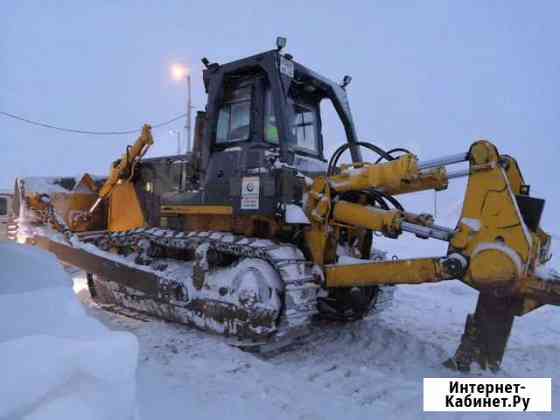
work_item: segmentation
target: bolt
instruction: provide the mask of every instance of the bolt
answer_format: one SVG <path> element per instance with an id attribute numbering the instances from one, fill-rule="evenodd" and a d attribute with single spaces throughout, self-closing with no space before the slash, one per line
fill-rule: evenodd
<path id="1" fill-rule="evenodd" d="M 465 272 L 467 265 L 467 261 L 462 255 L 458 254 L 452 254 L 447 258 L 442 261 L 442 265 L 445 271 L 449 275 L 454 278 L 462 278 Z"/>

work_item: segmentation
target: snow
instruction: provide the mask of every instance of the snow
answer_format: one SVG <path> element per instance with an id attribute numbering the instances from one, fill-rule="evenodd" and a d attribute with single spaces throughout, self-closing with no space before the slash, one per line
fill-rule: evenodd
<path id="1" fill-rule="evenodd" d="M 0 369 L 3 378 L 0 384 L 0 419 L 39 419 L 43 420 L 88 419 L 133 419 L 135 415 L 135 374 L 137 362 L 138 340 L 128 332 L 113 332 L 98 321 L 88 316 L 73 291 L 71 280 L 53 255 L 39 249 L 8 242 L 0 242 L 0 318 Z"/>
<path id="2" fill-rule="evenodd" d="M 22 179 L 24 183 L 26 193 L 41 193 L 50 194 L 60 192 L 64 193 L 68 193 L 69 191 L 57 183 L 61 179 L 57 177 L 27 177 Z"/>
<path id="3" fill-rule="evenodd" d="M 555 269 L 554 268 L 547 265 L 543 265 L 545 266 L 539 266 L 535 271 L 536 276 L 543 280 L 548 281 L 555 280 L 560 281 L 560 272 Z"/>
<path id="4" fill-rule="evenodd" d="M 441 362 L 453 352 L 461 334 L 465 315 L 475 307 L 476 294 L 458 281 L 443 285 L 399 287 L 394 307 L 377 317 L 343 326 L 326 324 L 298 345 L 271 356 L 259 356 L 230 347 L 218 338 L 183 327 L 155 321 L 143 322 L 101 312 L 96 315 L 115 328 L 126 328 L 135 333 L 140 341 L 140 359 L 138 371 L 139 410 L 142 420 L 178 419 L 190 416 L 199 419 L 221 418 L 232 419 L 320 419 L 413 418 L 422 418 L 422 377 L 452 377 L 458 375 L 441 366 Z M 544 308 L 536 313 L 517 321 L 500 376 L 511 377 L 528 376 L 553 378 L 553 399 L 560 398 L 560 390 L 554 383 L 560 372 L 560 358 L 557 344 L 560 332 L 554 330 L 551 322 L 557 314 L 554 308 Z M 475 369 L 468 377 L 493 376 Z M 458 412 L 453 415 L 441 414 L 439 418 L 462 418 Z M 515 419 L 515 415 L 496 414 L 491 417 Z"/>
<path id="5" fill-rule="evenodd" d="M 472 231 L 477 232 L 481 231 L 481 224 L 480 220 L 471 218 L 467 218 L 465 217 L 461 219 L 461 223 L 469 227 Z"/>
<path id="6" fill-rule="evenodd" d="M 338 259 L 337 265 L 353 265 L 364 264 L 364 259 L 357 258 L 347 255 L 340 255 Z"/>
<path id="7" fill-rule="evenodd" d="M 293 224 L 309 224 L 310 222 L 302 208 L 303 207 L 293 204 L 287 204 L 286 206 L 285 219 L 286 223 Z"/>
<path id="8" fill-rule="evenodd" d="M 560 330 L 557 326 L 558 309 L 549 305 L 516 319 L 500 374 L 495 375 L 475 367 L 470 374 L 459 374 L 444 367 L 440 364 L 454 352 L 462 334 L 466 315 L 475 309 L 477 292 L 458 281 L 424 285 L 398 286 L 391 308 L 364 320 L 347 324 L 321 323 L 310 335 L 294 345 L 271 354 L 254 354 L 229 346 L 224 339 L 181 326 L 152 320 L 148 322 L 127 318 L 100 310 L 89 298 L 82 275 L 77 275 L 74 281 L 80 297 L 89 312 L 113 329 L 127 329 L 138 337 L 140 348 L 137 382 L 139 415 L 141 420 L 194 418 L 199 419 L 222 418 L 227 419 L 361 419 L 379 418 L 420 419 L 424 418 L 459 419 L 468 418 L 468 413 L 422 413 L 422 381 L 424 377 L 552 377 L 552 399 L 558 401 L 560 392 L 557 381 L 560 376 Z M 440 241 L 398 241 L 399 256 L 404 258 L 439 255 Z M 477 418 L 518 419 L 517 413 L 493 413 L 491 417 L 479 414 Z M 554 418 L 555 412 L 549 415 L 538 413 L 525 413 L 524 418 Z M 552 260 L 557 268 L 560 261 Z"/>
<path id="9" fill-rule="evenodd" d="M 299 171 L 307 173 L 312 172 L 321 172 L 325 173 L 327 168 L 327 163 L 323 161 L 317 159 L 304 157 L 296 154 L 293 166 Z"/>
<path id="10" fill-rule="evenodd" d="M 135 384 L 137 395 L 138 420 L 180 419 L 184 418 L 203 419 L 359 419 L 380 418 L 419 419 L 423 418 L 462 419 L 468 416 L 461 413 L 422 413 L 422 381 L 424 377 L 552 377 L 552 400 L 560 399 L 560 387 L 556 384 L 560 374 L 560 329 L 556 327 L 559 309 L 547 306 L 516 319 L 500 373 L 496 375 L 476 368 L 469 374 L 460 374 L 443 367 L 441 363 L 454 353 L 462 334 L 466 315 L 473 312 L 478 293 L 458 281 L 398 287 L 392 307 L 365 320 L 347 324 L 325 323 L 318 324 L 311 334 L 288 348 L 264 355 L 242 351 L 227 344 L 228 340 L 182 326 L 153 320 L 132 319 L 101 310 L 90 300 L 82 273 L 74 276 L 74 287 L 88 314 L 105 324 L 104 330 L 125 330 L 135 335 L 138 342 L 138 359 L 135 351 L 120 351 L 111 340 L 98 341 L 62 334 L 63 329 L 54 326 L 75 323 L 64 321 L 69 315 L 60 316 L 59 304 L 54 308 L 41 308 L 41 321 L 26 322 L 27 312 L 21 313 L 20 307 L 32 308 L 50 301 L 60 302 L 51 288 L 37 289 L 43 283 L 31 275 L 30 286 L 12 280 L 29 277 L 22 265 L 2 263 L 8 266 L 12 281 L 0 282 L 0 314 L 5 319 L 15 312 L 30 329 L 7 341 L 11 345 L 5 348 L 0 329 L 0 369 L 17 379 L 5 386 L 16 393 L 8 398 L 20 411 L 3 411 L 3 397 L 0 401 L 0 419 L 26 416 L 33 419 L 66 419 L 65 409 L 72 406 L 74 417 L 82 419 L 127 418 L 123 416 L 106 417 L 93 410 L 112 404 L 122 390 L 106 387 L 103 403 L 98 403 L 98 378 L 112 384 L 138 360 Z M 398 241 L 375 237 L 374 245 L 402 258 L 446 255 L 447 243 L 431 240 L 419 240 L 407 233 Z M 18 302 L 10 307 L 2 301 L 3 286 L 15 294 L 51 292 L 53 296 L 42 295 L 40 299 Z M 56 379 L 70 378 L 75 369 L 88 379 L 70 389 Z M 38 272 L 48 272 L 50 263 L 41 251 L 33 250 Z M 30 388 L 25 373 L 30 378 L 43 368 L 49 372 Z M 548 273 L 560 266 L 560 258 L 554 255 L 550 266 L 539 269 L 539 273 Z M 83 327 L 71 334 L 93 334 L 101 326 Z M 492 419 L 517 419 L 518 414 L 494 413 Z M 525 413 L 528 418 L 554 418 L 555 412 L 548 416 L 537 413 Z M 41 360 L 23 368 L 13 360 Z M 45 327 L 41 337 L 32 328 L 41 322 Z M 52 288 L 67 290 L 64 280 Z M 248 289 L 258 290 L 258 283 L 248 282 Z M 43 389 L 57 389 L 42 398 Z M 130 389 L 131 373 L 123 389 Z M 341 258 L 346 263 L 355 262 L 349 256 Z M 553 241 L 553 251 L 557 250 L 560 243 Z M 25 341 L 30 336 L 39 342 Z M 95 354 L 94 360 L 83 355 Z M 212 281 L 223 281 L 217 275 Z"/>

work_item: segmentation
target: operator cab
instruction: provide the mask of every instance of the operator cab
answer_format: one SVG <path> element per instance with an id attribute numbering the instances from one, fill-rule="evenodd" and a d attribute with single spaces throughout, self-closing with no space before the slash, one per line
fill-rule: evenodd
<path id="1" fill-rule="evenodd" d="M 291 166 L 310 175 L 323 173 L 326 162 L 323 151 L 322 123 L 320 109 L 322 101 L 327 100 L 331 102 L 345 130 L 348 143 L 357 142 L 355 130 L 344 87 L 348 82 L 339 85 L 317 74 L 294 61 L 290 55 L 281 53 L 280 48 L 222 65 L 215 63 L 210 64 L 205 58 L 204 81 L 208 99 L 204 120 L 204 135 L 195 142 L 201 160 L 201 171 L 211 177 L 215 165 L 219 165 L 221 172 L 227 172 L 229 160 L 239 160 L 230 155 L 223 161 L 219 156 L 222 152 L 239 153 L 240 162 L 234 166 L 241 170 L 258 167 L 264 170 L 269 167 L 275 155 L 277 160 L 276 166 Z M 267 158 L 263 161 L 255 162 L 259 149 Z M 354 160 L 361 160 L 357 148 L 352 148 Z"/>
<path id="2" fill-rule="evenodd" d="M 261 143 L 268 148 L 280 148 L 280 130 L 271 87 L 264 77 L 257 76 L 256 80 L 234 81 L 224 85 L 223 101 L 218 110 L 214 143 L 215 150 L 223 150 L 233 146 L 239 146 L 243 142 Z M 300 86 L 294 85 L 289 88 L 287 99 L 289 136 L 284 139 L 287 149 L 294 153 L 299 153 L 322 159 L 322 142 L 320 126 L 319 101 L 323 98 L 313 93 L 312 89 L 306 90 Z M 263 121 L 253 121 L 252 116 L 263 116 Z"/>
<path id="3" fill-rule="evenodd" d="M 202 60 L 206 68 L 203 72 L 204 85 L 208 97 L 205 111 L 197 113 L 193 151 L 184 158 L 188 164 L 182 166 L 182 181 L 179 190 L 164 196 L 162 203 L 169 206 L 187 205 L 192 206 L 231 206 L 234 217 L 243 216 L 275 217 L 282 214 L 287 204 L 302 204 L 306 176 L 312 177 L 326 174 L 327 164 L 323 150 L 324 142 L 322 132 L 321 106 L 324 101 L 330 101 L 340 120 L 350 144 L 358 142 L 344 86 L 350 82 L 347 76 L 341 84 L 334 83 L 294 61 L 290 54 L 283 54 L 280 46 L 276 49 L 225 64 L 210 63 L 206 58 Z M 358 146 L 350 147 L 353 161 L 361 161 Z M 186 173 L 193 168 L 193 174 Z M 163 173 L 159 170 L 151 172 Z"/>

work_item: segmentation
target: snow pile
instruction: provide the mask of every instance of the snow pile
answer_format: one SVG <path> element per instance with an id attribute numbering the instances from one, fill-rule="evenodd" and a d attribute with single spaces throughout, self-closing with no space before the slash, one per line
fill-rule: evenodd
<path id="1" fill-rule="evenodd" d="M 541 279 L 546 281 L 550 281 L 554 280 L 556 281 L 560 281 L 560 272 L 558 272 L 555 268 L 551 267 L 548 265 L 538 266 L 535 272 L 536 275 Z"/>
<path id="2" fill-rule="evenodd" d="M 110 331 L 98 321 L 88 316 L 72 290 L 72 282 L 53 255 L 36 248 L 6 242 L 0 244 L 0 364 L 2 375 L 0 386 L 0 419 L 97 419 L 133 419 L 135 415 L 135 377 L 138 349 L 137 339 L 130 333 Z"/>
<path id="3" fill-rule="evenodd" d="M 61 185 L 61 177 L 27 177 L 23 179 L 26 193 L 50 194 L 55 193 L 68 193 L 70 189 L 66 188 Z"/>

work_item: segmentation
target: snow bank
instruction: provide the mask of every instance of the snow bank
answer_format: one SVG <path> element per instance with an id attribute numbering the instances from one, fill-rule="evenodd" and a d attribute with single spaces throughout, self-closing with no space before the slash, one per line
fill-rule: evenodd
<path id="1" fill-rule="evenodd" d="M 560 272 L 555 269 L 556 268 L 551 267 L 548 265 L 543 265 L 545 266 L 541 266 L 537 267 L 535 274 L 540 278 L 543 280 L 548 281 L 556 280 L 559 281 L 560 279 Z"/>
<path id="2" fill-rule="evenodd" d="M 135 415 L 135 377 L 138 349 L 137 339 L 130 333 L 110 331 L 98 321 L 88 316 L 72 290 L 72 282 L 54 256 L 37 248 L 6 242 L 0 244 L 0 369 L 3 378 L 0 384 L 0 419 L 57 419 L 133 419 Z"/>
<path id="3" fill-rule="evenodd" d="M 50 194 L 59 192 L 64 193 L 68 193 L 69 189 L 63 187 L 60 183 L 61 178 L 53 177 L 27 177 L 23 179 L 26 193 L 43 193 Z"/>

